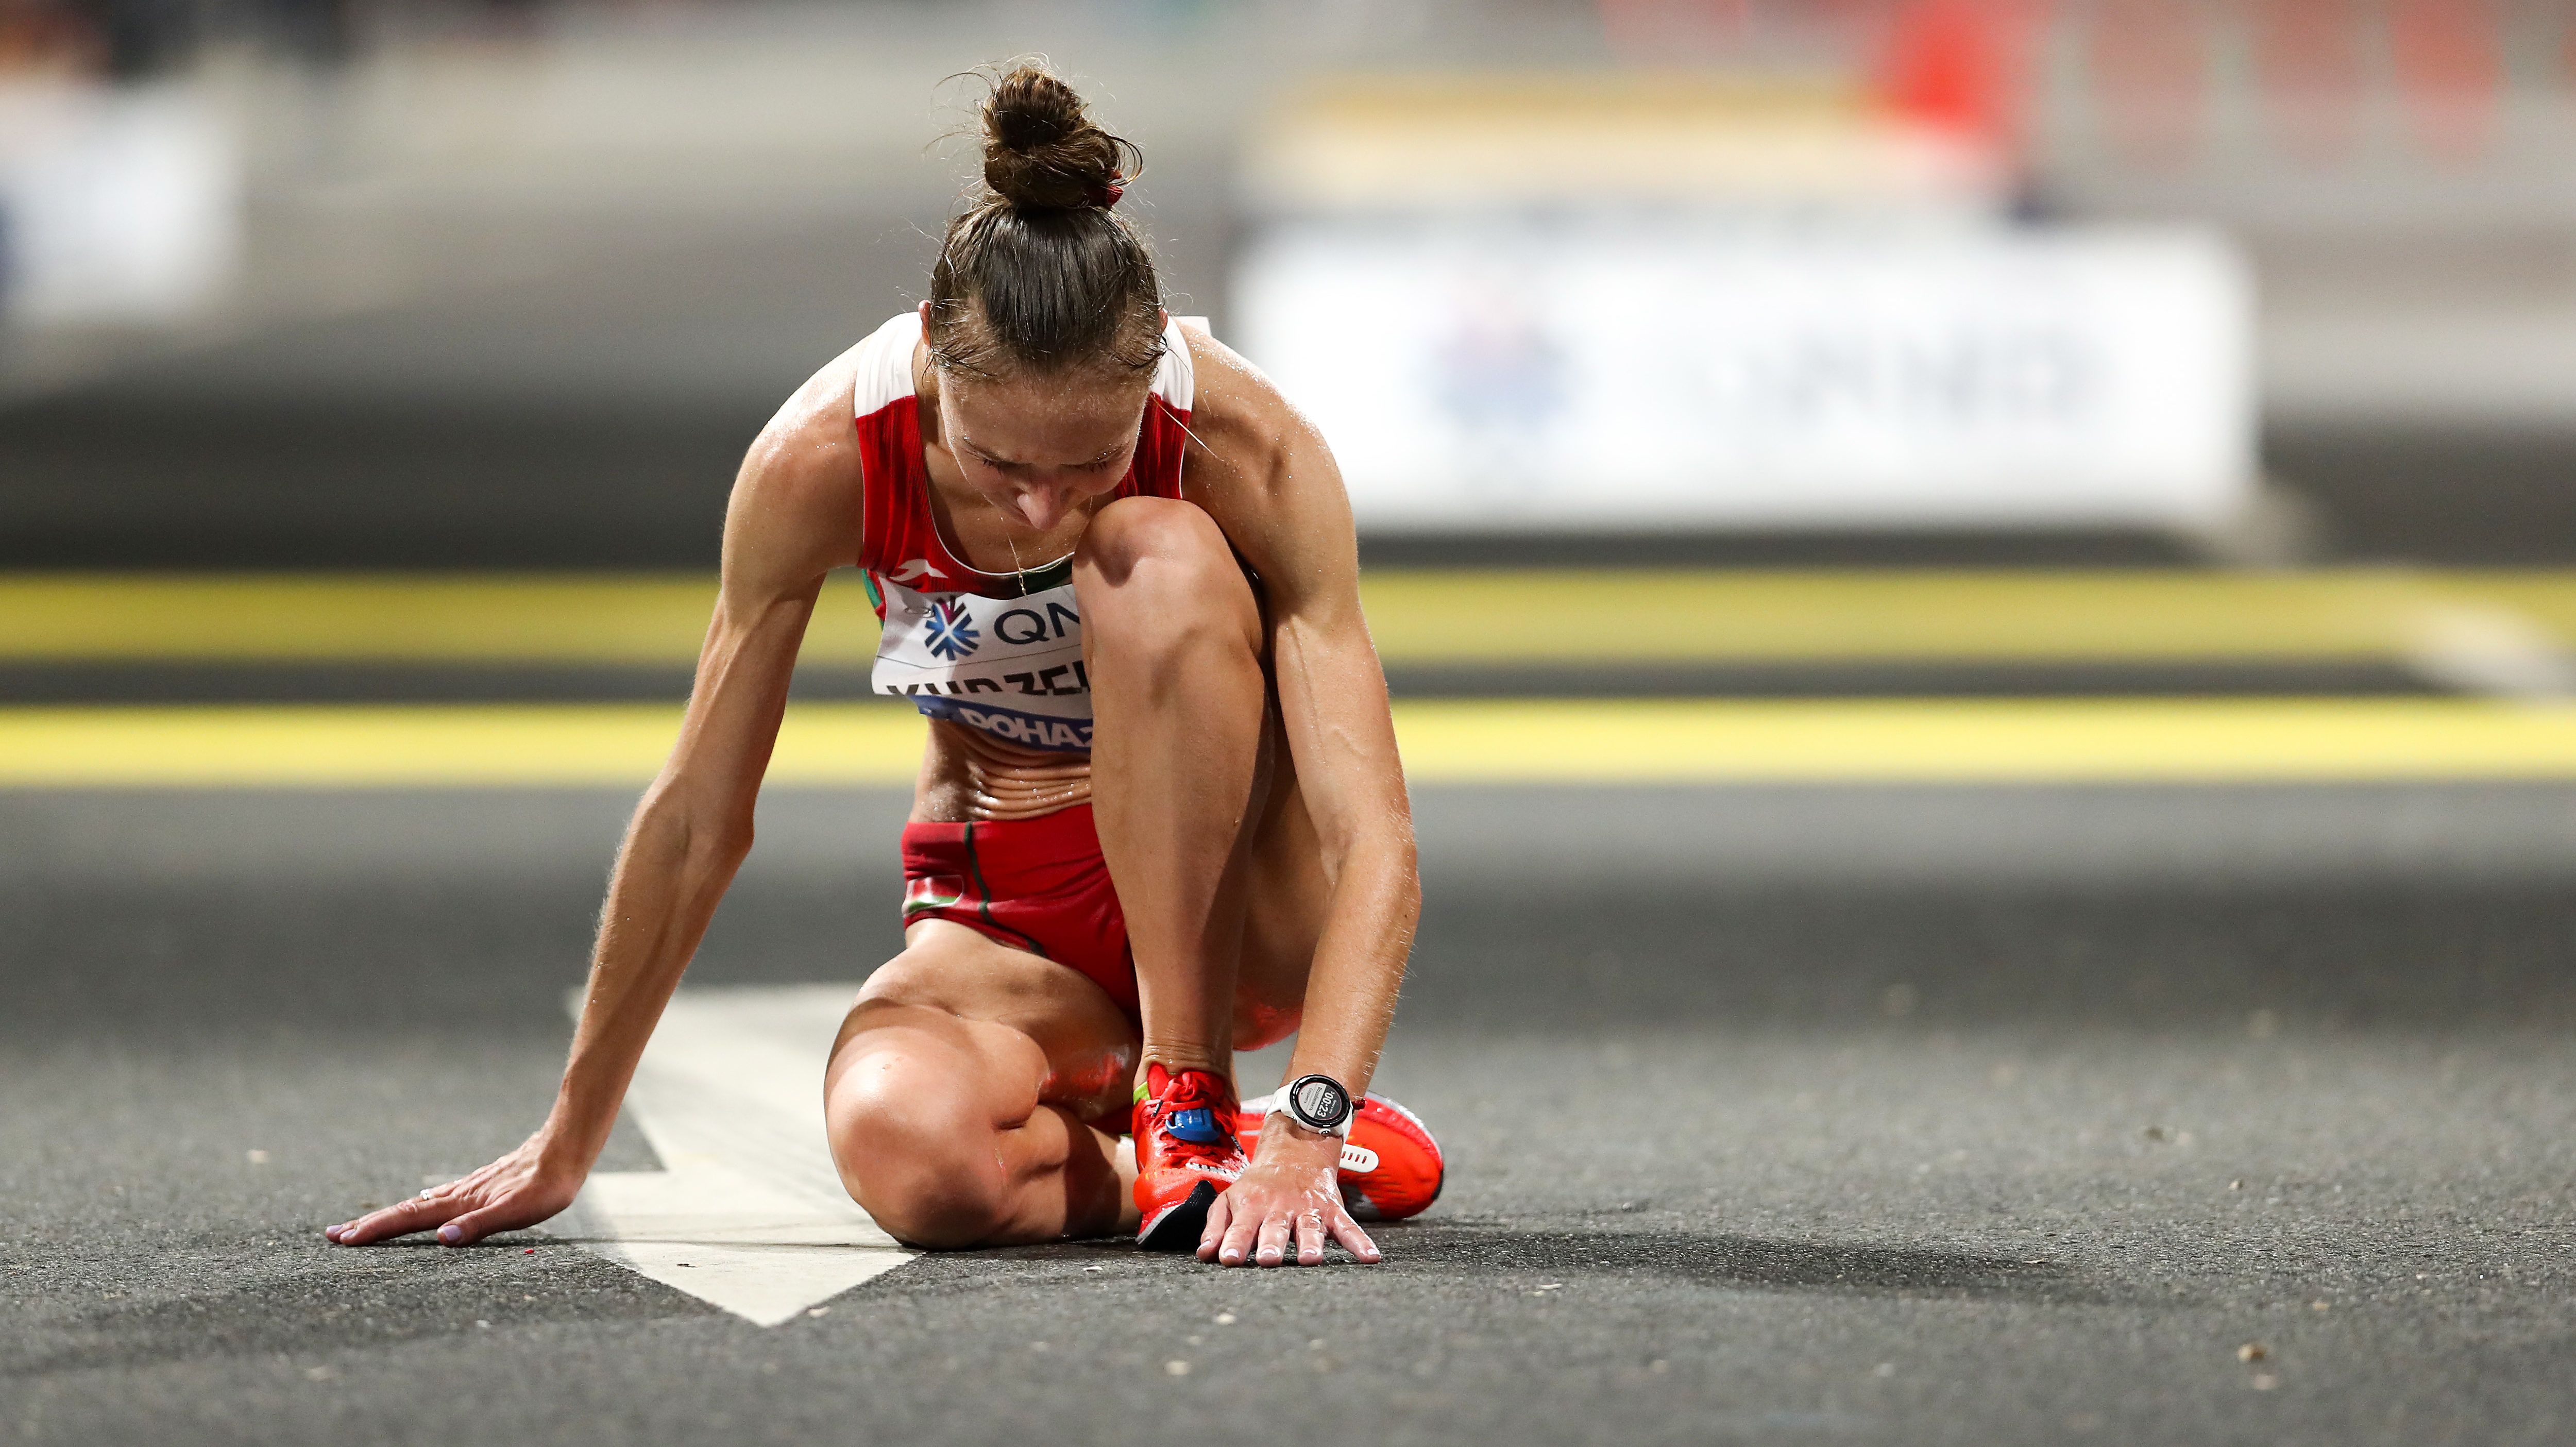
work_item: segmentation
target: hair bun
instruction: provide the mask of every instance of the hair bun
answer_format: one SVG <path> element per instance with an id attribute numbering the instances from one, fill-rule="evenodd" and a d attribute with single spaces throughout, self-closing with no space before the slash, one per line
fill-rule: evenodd
<path id="1" fill-rule="evenodd" d="M 1069 210 L 1110 204 L 1125 176 L 1122 166 L 1136 153 L 1133 146 L 1092 123 L 1079 94 L 1040 64 L 1021 64 L 1000 77 L 983 105 L 984 179 L 993 192 L 1010 206 L 1032 210 Z"/>

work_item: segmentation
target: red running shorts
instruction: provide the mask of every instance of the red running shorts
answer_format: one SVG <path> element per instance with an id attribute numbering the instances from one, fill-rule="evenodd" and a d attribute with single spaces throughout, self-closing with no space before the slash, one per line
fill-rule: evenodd
<path id="1" fill-rule="evenodd" d="M 1132 1020 L 1139 1017 L 1137 983 L 1125 922 L 1096 834 L 1091 806 L 1087 803 L 1031 819 L 960 823 L 910 822 L 901 835 L 905 869 L 904 926 L 932 919 L 954 921 L 998 942 L 1074 969 L 1100 985 Z"/>

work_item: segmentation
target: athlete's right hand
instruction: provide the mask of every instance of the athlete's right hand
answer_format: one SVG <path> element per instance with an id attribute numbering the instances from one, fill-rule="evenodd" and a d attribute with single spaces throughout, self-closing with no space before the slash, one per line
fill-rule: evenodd
<path id="1" fill-rule="evenodd" d="M 459 1180 L 426 1189 L 410 1200 L 325 1229 L 326 1238 L 343 1246 L 361 1246 L 435 1227 L 443 1245 L 464 1246 L 493 1233 L 535 1226 L 569 1207 L 586 1174 L 548 1162 L 542 1131 L 514 1150 Z"/>

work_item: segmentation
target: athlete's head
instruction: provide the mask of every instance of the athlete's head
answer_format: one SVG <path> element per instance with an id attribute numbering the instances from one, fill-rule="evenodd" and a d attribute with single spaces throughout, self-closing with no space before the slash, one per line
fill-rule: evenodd
<path id="1" fill-rule="evenodd" d="M 1046 528 L 1082 500 L 1113 490 L 1129 468 L 1151 379 L 1164 350 L 1165 317 L 1152 258 L 1141 234 L 1113 207 L 1141 158 L 1133 145 L 1092 123 L 1078 94 L 1041 66 L 1023 63 L 999 77 L 982 107 L 985 195 L 946 229 L 923 311 L 925 335 L 937 377 L 941 436 L 969 483 L 1033 527 Z"/>

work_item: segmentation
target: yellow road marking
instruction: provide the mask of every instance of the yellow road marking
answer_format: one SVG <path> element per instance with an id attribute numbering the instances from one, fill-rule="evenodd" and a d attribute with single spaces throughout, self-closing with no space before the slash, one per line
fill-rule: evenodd
<path id="1" fill-rule="evenodd" d="M 1371 571 L 1363 588 L 1372 632 L 1390 664 L 1454 664 L 1932 660 L 1962 661 L 2405 658 L 2417 648 L 2428 611 L 2459 605 L 2507 610 L 2576 646 L 2576 574 L 2340 569 L 2270 575 L 2174 570 L 2055 572 L 1893 571 L 1598 571 L 1537 570 Z M 92 574 L 0 576 L 0 661 L 500 663 L 686 665 L 695 659 L 714 597 L 709 576 L 169 576 Z M 873 655 L 878 625 L 853 574 L 826 586 L 802 656 L 818 663 L 862 665 Z"/>
<path id="2" fill-rule="evenodd" d="M 585 704 L 581 705 L 72 707 L 0 709 L 0 784 L 185 786 L 638 785 L 653 778 L 671 749 L 681 712 L 674 704 Z M 779 782 L 909 783 L 919 771 L 923 726 L 920 716 L 900 706 L 857 704 L 795 707 L 781 730 L 768 777 Z"/>
<path id="3" fill-rule="evenodd" d="M 1411 777 L 1438 782 L 1874 781 L 2073 782 L 2294 781 L 2576 777 L 2576 710 L 2454 699 L 2106 699 L 1427 701 L 1398 705 L 1399 735 Z"/>
<path id="4" fill-rule="evenodd" d="M 1395 716 L 1409 775 L 1416 783 L 2385 781 L 2455 779 L 2576 779 L 2576 710 L 2463 699 L 1429 701 L 1399 704 Z M 658 705 L 526 705 L 0 709 L 0 786 L 314 787 L 640 785 L 658 771 L 676 730 L 677 708 Z M 917 773 L 922 722 L 897 705 L 801 704 L 790 708 L 768 778 L 783 785 L 903 785 Z"/>
<path id="5" fill-rule="evenodd" d="M 695 659 L 716 599 L 712 576 L 515 576 L 263 575 L 181 576 L 89 574 L 0 576 L 0 658 L 20 662 L 116 661 L 465 663 L 688 665 Z M 824 589 L 803 656 L 825 662 L 864 662 L 874 655 L 878 624 L 854 574 Z"/>
<path id="6" fill-rule="evenodd" d="M 2405 652 L 2405 616 L 2428 592 L 2422 581 L 2394 573 L 2254 575 L 2189 572 L 1990 573 L 1844 572 L 1566 572 L 1532 571 L 1372 576 L 1365 600 L 1373 635 L 1390 661 L 1517 663 L 1556 661 L 1982 660 L 2371 657 Z"/>

